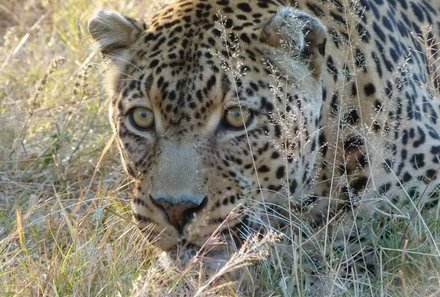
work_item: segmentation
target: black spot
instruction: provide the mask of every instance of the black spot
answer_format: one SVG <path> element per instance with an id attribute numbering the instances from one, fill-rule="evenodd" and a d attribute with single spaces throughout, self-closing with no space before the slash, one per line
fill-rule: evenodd
<path id="1" fill-rule="evenodd" d="M 278 159 L 280 156 L 280 154 L 276 151 L 274 151 L 271 156 L 272 159 Z"/>
<path id="2" fill-rule="evenodd" d="M 403 176 L 402 180 L 404 183 L 408 182 L 412 180 L 412 176 L 407 172 L 405 172 L 405 174 Z"/>
<path id="3" fill-rule="evenodd" d="M 274 127 L 275 137 L 279 139 L 282 135 L 282 130 L 279 124 L 275 124 Z"/>
<path id="4" fill-rule="evenodd" d="M 239 9 L 245 12 L 251 12 L 252 10 L 249 4 L 245 2 L 241 2 L 243 3 L 238 3 L 237 6 Z"/>
<path id="5" fill-rule="evenodd" d="M 393 167 L 393 161 L 389 159 L 386 159 L 383 165 L 384 167 L 385 172 L 390 173 Z"/>
<path id="6" fill-rule="evenodd" d="M 276 177 L 279 179 L 283 178 L 285 174 L 285 168 L 284 166 L 280 166 L 277 170 L 276 173 Z"/>
<path id="7" fill-rule="evenodd" d="M 330 12 L 330 14 L 333 18 L 335 20 L 340 23 L 344 25 L 346 25 L 346 23 L 345 19 L 341 16 L 333 12 Z"/>
<path id="8" fill-rule="evenodd" d="M 216 44 L 216 40 L 214 38 L 210 37 L 209 38 L 208 36 L 207 41 L 211 46 L 215 46 Z"/>
<path id="9" fill-rule="evenodd" d="M 362 168 L 366 168 L 368 164 L 368 159 L 366 155 L 364 154 L 360 155 L 362 156 L 356 158 L 358 165 Z"/>
<path id="10" fill-rule="evenodd" d="M 353 135 L 344 141 L 344 149 L 347 150 L 351 150 L 356 149 L 363 145 L 364 143 L 364 141 L 362 137 L 358 135 Z"/>
<path id="11" fill-rule="evenodd" d="M 229 18 L 228 17 L 224 23 L 224 27 L 227 29 L 228 29 L 232 28 L 233 24 L 233 21 Z"/>
<path id="12" fill-rule="evenodd" d="M 416 3 L 412 2 L 411 3 L 411 7 L 414 13 L 414 14 L 417 18 L 419 22 L 424 22 L 424 16 L 422 11 Z"/>
<path id="13" fill-rule="evenodd" d="M 148 218 L 142 215 L 138 214 L 134 214 L 134 218 L 139 222 L 149 223 L 153 223 L 151 222 L 153 221 Z"/>
<path id="14" fill-rule="evenodd" d="M 436 177 L 437 173 L 437 171 L 432 169 L 430 169 L 426 171 L 425 175 L 428 179 L 432 180 Z"/>
<path id="15" fill-rule="evenodd" d="M 371 55 L 374 62 L 376 66 L 376 70 L 379 77 L 382 77 L 383 76 L 382 65 L 376 53 L 373 51 Z"/>
<path id="16" fill-rule="evenodd" d="M 366 61 L 365 56 L 361 50 L 357 48 L 356 47 L 355 56 L 355 63 L 358 68 L 363 69 L 364 69 L 366 65 Z"/>
<path id="17" fill-rule="evenodd" d="M 158 36 L 157 35 L 159 34 L 149 33 L 144 37 L 144 43 L 149 43 L 149 41 L 151 41 L 156 40 Z"/>
<path id="18" fill-rule="evenodd" d="M 406 0 L 400 0 L 398 1 L 399 3 L 402 7 L 402 8 L 406 10 L 408 8 L 408 4 L 407 4 Z"/>
<path id="19" fill-rule="evenodd" d="M 390 19 L 385 15 L 382 16 L 382 21 L 383 27 L 388 29 L 392 31 L 393 31 L 393 28 L 390 22 Z"/>
<path id="20" fill-rule="evenodd" d="M 295 193 L 297 186 L 297 182 L 296 180 L 292 180 L 289 186 L 289 190 L 291 194 Z"/>
<path id="21" fill-rule="evenodd" d="M 270 171 L 270 168 L 268 166 L 264 165 L 263 165 L 259 167 L 257 171 L 260 173 L 265 173 Z"/>
<path id="22" fill-rule="evenodd" d="M 364 91 L 367 96 L 371 96 L 375 94 L 376 90 L 376 89 L 373 83 L 369 83 L 364 86 Z"/>
<path id="23" fill-rule="evenodd" d="M 400 57 L 397 51 L 396 51 L 392 46 L 389 50 L 390 55 L 394 62 L 397 63 L 400 58 Z"/>
<path id="24" fill-rule="evenodd" d="M 283 186 L 279 185 L 274 186 L 276 185 L 270 185 L 266 188 L 271 191 L 277 192 L 283 188 L 281 187 Z"/>
<path id="25" fill-rule="evenodd" d="M 373 131 L 377 133 L 378 131 L 379 133 L 381 129 L 381 125 L 376 121 L 374 121 L 372 125 L 372 127 Z"/>
<path id="26" fill-rule="evenodd" d="M 380 100 L 376 100 L 375 103 L 375 107 L 376 111 L 380 111 L 381 110 L 383 105 L 381 101 Z"/>
<path id="27" fill-rule="evenodd" d="M 218 0 L 217 3 L 218 4 L 224 6 L 225 6 L 229 5 L 230 1 L 228 0 Z"/>
<path id="28" fill-rule="evenodd" d="M 221 30 L 217 28 L 214 28 L 212 31 L 213 35 L 217 37 L 220 37 L 221 35 Z"/>
<path id="29" fill-rule="evenodd" d="M 216 83 L 216 79 L 215 75 L 213 75 L 208 79 L 207 84 L 207 90 L 209 91 L 213 88 Z"/>
<path id="30" fill-rule="evenodd" d="M 325 156 L 328 150 L 327 141 L 325 136 L 324 133 L 320 133 L 319 138 L 319 144 L 321 148 L 321 152 L 323 156 Z"/>
<path id="31" fill-rule="evenodd" d="M 261 97 L 261 104 L 260 109 L 267 112 L 271 112 L 274 109 L 273 104 L 264 97 Z"/>
<path id="32" fill-rule="evenodd" d="M 354 194 L 357 194 L 364 189 L 367 184 L 368 180 L 368 178 L 364 176 L 362 176 L 357 179 L 350 184 L 350 188 L 352 189 Z"/>
<path id="33" fill-rule="evenodd" d="M 423 167 L 424 166 L 425 166 L 424 158 L 424 154 L 420 153 L 422 154 L 414 154 L 410 161 L 411 161 L 412 164 L 414 169 L 418 169 Z"/>
<path id="34" fill-rule="evenodd" d="M 355 82 L 353 82 L 351 86 L 351 93 L 353 97 L 356 97 L 357 95 L 357 86 Z"/>
<path id="35" fill-rule="evenodd" d="M 431 151 L 430 150 L 431 154 L 438 155 L 440 154 L 440 146 L 432 146 Z"/>
<path id="36" fill-rule="evenodd" d="M 338 115 L 339 110 L 338 107 L 338 95 L 336 92 L 332 97 L 331 103 L 330 104 L 330 108 L 332 116 L 337 117 Z"/>
<path id="37" fill-rule="evenodd" d="M 380 186 L 378 191 L 380 195 L 386 194 L 390 189 L 391 187 L 391 183 L 386 183 L 388 184 L 385 184 L 381 186 Z"/>
<path id="38" fill-rule="evenodd" d="M 327 69 L 329 72 L 329 73 L 333 75 L 333 78 L 336 83 L 338 76 L 338 71 L 335 65 L 332 57 L 330 55 L 327 60 Z"/>
<path id="39" fill-rule="evenodd" d="M 421 145 L 425 143 L 426 139 L 426 135 L 424 131 L 419 127 L 417 127 L 417 130 L 419 135 L 419 139 L 416 141 L 415 141 L 413 145 L 415 148 L 420 146 Z"/>
<path id="40" fill-rule="evenodd" d="M 368 43 L 371 37 L 370 33 L 368 31 L 362 24 L 358 23 L 356 26 L 357 31 L 359 36 L 363 42 Z"/>
<path id="41" fill-rule="evenodd" d="M 149 67 L 149 68 L 153 68 L 157 66 L 159 64 L 159 60 L 158 59 L 154 59 L 150 62 Z"/>
<path id="42" fill-rule="evenodd" d="M 227 6 L 223 8 L 223 12 L 227 14 L 231 14 L 234 13 L 234 9 L 233 11 L 232 7 L 229 7 Z"/>
<path id="43" fill-rule="evenodd" d="M 376 22 L 374 22 L 373 25 L 373 29 L 382 42 L 386 42 L 386 36 L 385 34 Z"/>
<path id="44" fill-rule="evenodd" d="M 333 41 L 335 46 L 339 49 L 340 45 L 340 34 L 334 29 L 329 29 L 329 31 L 328 32 Z"/>
<path id="45" fill-rule="evenodd" d="M 247 43 L 251 43 L 251 40 L 246 33 L 242 33 L 240 36 L 240 38 L 243 42 Z"/>
<path id="46" fill-rule="evenodd" d="M 325 14 L 317 5 L 310 3 L 306 3 L 307 7 L 312 11 L 314 15 L 319 16 L 324 16 Z"/>
<path id="47" fill-rule="evenodd" d="M 349 112 L 344 115 L 344 120 L 346 123 L 350 125 L 354 125 L 358 123 L 359 121 L 359 117 L 358 113 L 356 109 L 351 109 Z"/>

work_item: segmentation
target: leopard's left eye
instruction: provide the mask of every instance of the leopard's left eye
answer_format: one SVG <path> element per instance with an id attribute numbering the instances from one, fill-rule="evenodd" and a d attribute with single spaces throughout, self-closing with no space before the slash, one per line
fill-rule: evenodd
<path id="1" fill-rule="evenodd" d="M 233 130 L 239 130 L 243 129 L 248 126 L 251 122 L 253 117 L 253 113 L 250 109 L 240 106 L 236 106 L 226 109 L 223 118 L 223 122 L 226 127 Z"/>

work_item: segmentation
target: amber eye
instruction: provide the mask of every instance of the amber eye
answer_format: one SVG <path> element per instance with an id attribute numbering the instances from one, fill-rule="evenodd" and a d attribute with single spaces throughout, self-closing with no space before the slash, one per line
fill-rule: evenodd
<path id="1" fill-rule="evenodd" d="M 252 119 L 253 115 L 252 111 L 244 107 L 236 106 L 235 107 L 231 107 L 226 110 L 224 116 L 223 120 L 224 122 L 229 128 L 237 130 L 242 129 L 249 125 Z"/>
<path id="2" fill-rule="evenodd" d="M 149 129 L 153 127 L 154 123 L 154 115 L 152 111 L 152 110 L 142 107 L 134 107 L 129 113 L 129 118 L 131 123 L 136 129 L 144 131 Z"/>

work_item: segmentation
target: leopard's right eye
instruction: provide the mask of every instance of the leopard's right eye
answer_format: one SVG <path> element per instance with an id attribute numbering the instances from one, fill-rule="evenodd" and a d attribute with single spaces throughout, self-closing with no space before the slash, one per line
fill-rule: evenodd
<path id="1" fill-rule="evenodd" d="M 147 108 L 143 107 L 136 107 L 132 109 L 131 109 L 128 114 L 130 122 L 135 128 L 141 131 L 146 131 L 150 129 L 154 126 L 154 116 L 153 111 Z"/>

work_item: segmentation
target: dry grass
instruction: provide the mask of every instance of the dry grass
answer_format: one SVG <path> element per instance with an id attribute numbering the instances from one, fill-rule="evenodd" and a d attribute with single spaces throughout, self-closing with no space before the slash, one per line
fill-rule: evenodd
<path id="1" fill-rule="evenodd" d="M 0 291 L 2 296 L 185 296 L 240 296 L 240 292 L 247 292 L 244 296 L 288 296 L 295 292 L 303 293 L 301 286 L 296 290 L 292 284 L 301 283 L 301 262 L 294 263 L 293 275 L 287 275 L 276 249 L 259 265 L 251 269 L 244 269 L 243 277 L 221 282 L 223 270 L 211 279 L 200 278 L 198 269 L 180 271 L 146 241 L 131 223 L 126 195 L 129 182 L 121 171 L 118 154 L 111 144 L 112 138 L 107 118 L 108 102 L 101 83 L 103 70 L 99 56 L 90 51 L 91 40 L 85 31 L 86 20 L 98 6 L 106 6 L 132 15 L 149 14 L 163 1 L 156 1 L 147 6 L 145 1 L 95 0 L 92 5 L 88 0 L 18 0 L 0 2 L 0 56 Z M 424 222 L 417 218 L 410 221 L 403 220 L 389 222 L 387 236 L 379 236 L 382 229 L 377 226 L 375 243 L 381 252 L 381 280 L 370 284 L 356 283 L 351 287 L 335 276 L 335 296 L 440 296 L 439 254 L 430 238 L 440 243 L 440 219 L 428 219 Z M 266 237 L 246 249 L 229 263 L 229 268 L 246 265 L 248 260 L 263 257 L 267 244 L 274 241 L 274 237 Z M 240 283 L 245 277 L 251 281 Z M 296 252 L 301 253 L 296 247 L 291 249 Z"/>

